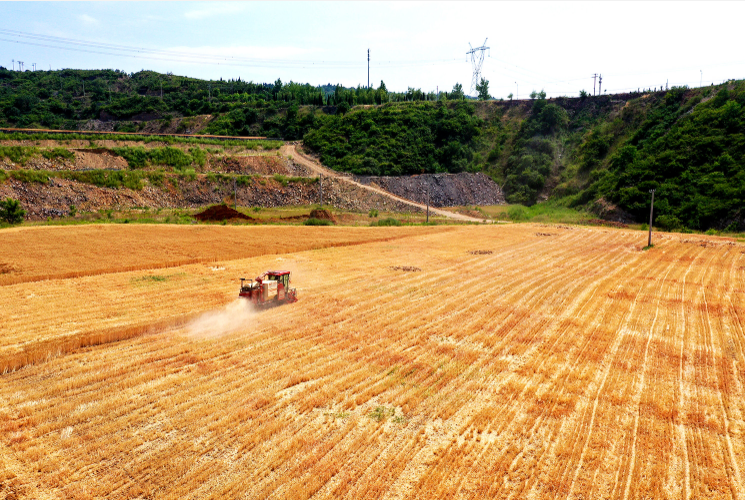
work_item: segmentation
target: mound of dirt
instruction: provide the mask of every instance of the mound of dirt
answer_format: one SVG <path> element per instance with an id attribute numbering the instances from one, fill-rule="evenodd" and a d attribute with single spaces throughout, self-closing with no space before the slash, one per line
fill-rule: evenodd
<path id="1" fill-rule="evenodd" d="M 309 218 L 313 218 L 323 220 L 327 220 L 336 223 L 337 221 L 336 219 L 330 211 L 323 209 L 313 209 L 309 215 Z"/>
<path id="2" fill-rule="evenodd" d="M 254 219 L 231 208 L 226 205 L 215 205 L 210 207 L 202 212 L 195 214 L 195 218 L 201 221 L 220 221 L 233 219 L 254 220 Z"/>

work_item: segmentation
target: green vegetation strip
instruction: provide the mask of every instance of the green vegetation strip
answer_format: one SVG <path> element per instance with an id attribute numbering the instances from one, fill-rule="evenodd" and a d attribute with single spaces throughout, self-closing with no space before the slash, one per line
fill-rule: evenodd
<path id="1" fill-rule="evenodd" d="M 101 187 L 114 188 L 127 188 L 140 191 L 144 186 L 143 182 L 146 178 L 150 184 L 161 187 L 168 176 L 170 183 L 177 185 L 179 179 L 187 181 L 195 181 L 198 177 L 193 169 L 188 169 L 176 175 L 169 175 L 162 171 L 95 170 L 79 171 L 12 170 L 8 171 L 0 170 L 0 183 L 10 178 L 26 183 L 48 184 L 52 178 L 66 179 Z M 256 180 L 262 183 L 266 183 L 266 179 L 259 175 L 233 175 L 209 173 L 203 177 L 211 183 L 236 181 L 237 185 L 244 187 L 250 185 Z M 290 183 L 311 184 L 317 182 L 317 178 L 274 176 L 273 180 L 285 186 Z"/>
<path id="2" fill-rule="evenodd" d="M 0 140 L 4 141 L 13 140 L 24 141 L 22 140 L 39 141 L 43 140 L 62 141 L 80 140 L 97 141 L 142 142 L 147 144 L 154 142 L 169 144 L 219 145 L 220 146 L 239 146 L 251 150 L 255 150 L 261 148 L 265 150 L 274 150 L 279 148 L 283 145 L 283 141 L 272 140 L 215 139 L 192 137 L 168 136 L 158 136 L 123 134 L 100 134 L 40 132 L 36 133 L 16 132 L 0 132 Z"/>

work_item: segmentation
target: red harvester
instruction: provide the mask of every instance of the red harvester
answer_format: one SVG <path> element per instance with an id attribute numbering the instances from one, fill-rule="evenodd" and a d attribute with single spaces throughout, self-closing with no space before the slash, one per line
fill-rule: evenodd
<path id="1" fill-rule="evenodd" d="M 290 283 L 290 271 L 267 271 L 254 280 L 248 280 L 241 278 L 241 285 L 239 296 L 248 299 L 255 305 L 261 307 L 267 307 L 287 303 L 292 303 L 297 301 L 297 290 L 289 287 Z M 249 281 L 248 285 L 244 282 Z"/>

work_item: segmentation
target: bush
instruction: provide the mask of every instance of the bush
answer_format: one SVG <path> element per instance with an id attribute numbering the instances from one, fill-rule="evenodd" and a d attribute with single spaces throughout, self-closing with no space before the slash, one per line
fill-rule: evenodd
<path id="1" fill-rule="evenodd" d="M 10 224 L 17 224 L 22 222 L 27 212 L 22 207 L 19 201 L 8 197 L 5 201 L 0 201 L 0 219 Z"/>
<path id="2" fill-rule="evenodd" d="M 372 218 L 377 218 L 379 214 L 378 210 L 374 209 L 371 209 L 368 214 L 369 217 Z"/>
<path id="3" fill-rule="evenodd" d="M 674 231 L 678 230 L 682 227 L 682 223 L 677 217 L 670 215 L 660 215 L 656 220 L 657 225 L 662 229 L 668 231 Z"/>
<path id="4" fill-rule="evenodd" d="M 309 226 L 328 226 L 333 225 L 333 222 L 329 220 L 323 219 L 314 218 L 310 218 L 306 220 L 303 224 Z"/>
<path id="5" fill-rule="evenodd" d="M 372 222 L 370 225 L 373 226 L 401 226 L 402 224 L 399 220 L 392 218 L 387 218 Z"/>
<path id="6" fill-rule="evenodd" d="M 528 210 L 524 207 L 519 205 L 515 206 L 509 208 L 507 213 L 510 219 L 514 221 L 519 221 L 528 219 Z"/>

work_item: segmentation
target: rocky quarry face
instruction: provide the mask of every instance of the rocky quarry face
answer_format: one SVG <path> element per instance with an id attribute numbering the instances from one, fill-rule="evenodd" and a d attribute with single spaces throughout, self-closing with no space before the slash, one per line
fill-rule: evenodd
<path id="1" fill-rule="evenodd" d="M 66 179 L 51 178 L 49 184 L 27 183 L 11 179 L 0 185 L 0 199 L 11 198 L 18 199 L 27 211 L 27 220 L 41 220 L 68 216 L 72 204 L 80 212 L 95 212 L 108 209 L 123 210 L 138 208 L 156 209 L 161 208 L 198 208 L 224 202 L 233 203 L 233 183 L 229 180 L 210 181 L 203 175 L 191 181 L 180 179 L 175 186 L 166 180 L 162 186 L 147 185 L 142 190 L 100 187 Z M 254 179 L 248 186 L 237 186 L 237 202 L 239 206 L 255 206 L 268 207 L 309 205 L 320 203 L 320 187 L 318 183 L 303 183 L 289 182 L 285 187 L 271 177 Z M 323 179 L 323 203 L 344 210 L 366 212 L 372 209 L 383 211 L 419 212 L 415 207 L 336 179 Z"/>
<path id="2" fill-rule="evenodd" d="M 426 205 L 429 191 L 430 206 L 438 207 L 462 206 L 471 205 L 493 205 L 506 204 L 501 187 L 482 173 L 459 173 L 457 174 L 426 174 L 414 176 L 391 177 L 363 176 L 355 178 L 358 182 L 368 185 L 373 185 L 396 195 Z"/>

